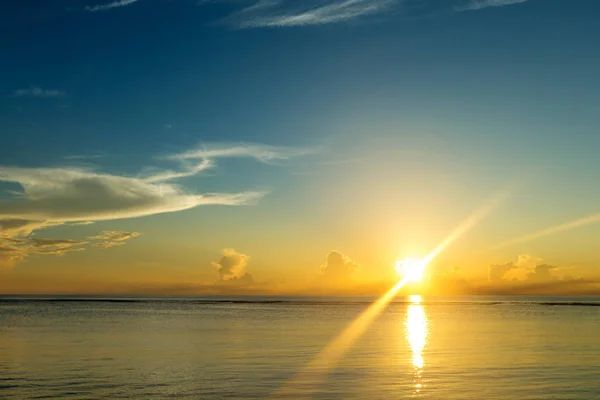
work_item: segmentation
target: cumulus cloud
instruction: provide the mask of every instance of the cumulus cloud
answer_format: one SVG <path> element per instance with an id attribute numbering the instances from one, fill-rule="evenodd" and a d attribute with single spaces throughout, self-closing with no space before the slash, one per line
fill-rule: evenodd
<path id="1" fill-rule="evenodd" d="M 52 89 L 44 89 L 40 87 L 36 86 L 32 86 L 28 88 L 19 89 L 14 92 L 14 97 L 24 97 L 47 98 L 58 98 L 63 97 L 67 94 L 63 91 Z"/>
<path id="2" fill-rule="evenodd" d="M 540 265 L 536 265 L 532 270 L 528 272 L 527 277 L 527 281 L 543 282 L 548 281 L 559 279 L 557 275 L 552 274 L 560 268 L 558 267 L 545 264 Z"/>
<path id="3" fill-rule="evenodd" d="M 505 276 L 507 272 L 515 268 L 517 268 L 513 262 L 509 262 L 505 264 L 495 265 L 490 265 L 488 272 L 489 280 L 493 282 L 499 282 L 503 281 Z"/>
<path id="4" fill-rule="evenodd" d="M 512 5 L 526 2 L 527 0 L 470 0 L 467 4 L 457 7 L 457 11 L 461 11 L 478 10 L 490 7 L 498 7 Z"/>
<path id="5" fill-rule="evenodd" d="M 348 257 L 337 251 L 331 251 L 326 258 L 326 262 L 321 267 L 321 274 L 326 279 L 335 282 L 342 282 L 351 279 L 355 272 L 359 270 L 359 265 Z"/>
<path id="6" fill-rule="evenodd" d="M 226 22 L 241 28 L 278 27 L 286 27 L 316 25 L 339 23 L 382 12 L 389 9 L 394 5 L 400 2 L 400 0 L 328 0 L 324 1 L 310 0 L 300 2 L 289 0 L 258 0 L 227 17 Z"/>
<path id="7" fill-rule="evenodd" d="M 86 5 L 85 10 L 91 12 L 102 11 L 106 11 L 111 9 L 125 6 L 130 5 L 138 1 L 139 0 L 118 0 L 108 3 L 99 5 L 91 6 L 87 6 Z"/>
<path id="8" fill-rule="evenodd" d="M 219 281 L 223 283 L 223 282 L 247 285 L 253 284 L 254 282 L 252 275 L 247 272 L 247 268 L 250 258 L 248 255 L 238 252 L 234 249 L 222 249 L 222 256 L 216 261 L 211 264 L 217 269 L 219 276 Z"/>
<path id="9" fill-rule="evenodd" d="M 567 268 L 562 267 L 552 266 L 547 264 L 543 264 L 541 258 L 529 255 L 520 255 L 516 261 L 497 265 L 491 265 L 489 268 L 489 278 L 491 282 L 500 283 L 509 281 L 518 282 L 546 282 L 559 279 L 560 277 L 553 273 Z"/>

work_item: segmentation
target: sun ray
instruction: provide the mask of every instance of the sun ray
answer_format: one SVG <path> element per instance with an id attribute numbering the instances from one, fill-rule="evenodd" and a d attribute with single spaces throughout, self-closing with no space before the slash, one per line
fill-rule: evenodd
<path id="1" fill-rule="evenodd" d="M 326 376 L 329 370 L 333 368 L 346 352 L 367 329 L 372 322 L 387 305 L 410 280 L 408 276 L 402 279 L 387 292 L 373 303 L 353 321 L 337 336 L 308 364 L 304 367 L 275 394 L 275 398 L 289 398 L 299 393 L 306 394 L 306 390 L 314 389 Z M 425 258 L 420 261 L 425 266 L 431 262 L 442 252 L 483 219 L 509 195 L 509 190 L 503 190 L 491 198 L 471 214 Z"/>
<path id="2" fill-rule="evenodd" d="M 530 241 L 543 237 L 581 227 L 600 222 L 600 214 L 596 214 L 573 221 L 561 224 L 535 232 L 503 242 L 490 248 L 490 250 L 496 250 L 513 245 Z"/>

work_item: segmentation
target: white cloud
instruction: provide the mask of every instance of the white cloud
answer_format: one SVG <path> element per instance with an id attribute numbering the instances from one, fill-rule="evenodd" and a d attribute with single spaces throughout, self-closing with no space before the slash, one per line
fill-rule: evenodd
<path id="1" fill-rule="evenodd" d="M 203 205 L 228 205 L 232 206 L 248 204 L 264 196 L 264 191 L 245 191 L 234 193 L 214 193 L 194 194 L 169 181 L 195 175 L 216 165 L 216 159 L 223 157 L 248 157 L 267 163 L 277 160 L 284 160 L 297 155 L 309 154 L 307 150 L 254 145 L 205 146 L 201 149 L 170 156 L 166 159 L 180 161 L 184 170 L 158 172 L 146 177 L 136 177 L 102 173 L 80 168 L 36 168 L 0 167 L 0 182 L 18 183 L 23 192 L 0 200 L 0 234 L 7 236 L 28 235 L 34 230 L 66 223 L 79 223 L 140 217 L 163 213 L 180 211 Z"/>
<path id="2" fill-rule="evenodd" d="M 512 5 L 526 2 L 527 0 L 470 0 L 469 3 L 463 6 L 457 7 L 458 12 L 459 11 L 478 10 L 490 7 L 498 7 Z"/>
<path id="3" fill-rule="evenodd" d="M 228 22 L 242 28 L 271 27 L 285 27 L 315 25 L 338 23 L 382 12 L 388 9 L 393 5 L 399 3 L 401 0 L 337 0 L 317 1 L 313 0 L 298 2 L 287 0 L 258 0 L 253 4 L 234 13 L 227 18 Z"/>
<path id="4" fill-rule="evenodd" d="M 0 168 L 0 181 L 19 183 L 23 189 L 23 196 L 0 201 L 0 225 L 5 220 L 20 220 L 54 222 L 70 222 L 108 220 L 139 217 L 161 213 L 179 211 L 207 204 L 238 205 L 263 196 L 258 192 L 245 192 L 230 194 L 208 194 L 202 195 L 188 194 L 176 185 L 163 183 L 153 183 L 138 178 L 97 173 L 84 170 L 63 168 Z"/>
<path id="5" fill-rule="evenodd" d="M 113 2 L 100 5 L 92 6 L 87 6 L 85 7 L 86 11 L 94 12 L 99 11 L 104 11 L 109 10 L 115 8 L 126 6 L 134 3 L 138 1 L 139 0 L 118 0 Z"/>
<path id="6" fill-rule="evenodd" d="M 16 97 L 26 97 L 47 98 L 58 98 L 63 97 L 67 94 L 63 91 L 51 89 L 43 89 L 37 86 L 31 86 L 30 88 L 24 89 L 19 89 L 15 91 L 13 95 Z"/>

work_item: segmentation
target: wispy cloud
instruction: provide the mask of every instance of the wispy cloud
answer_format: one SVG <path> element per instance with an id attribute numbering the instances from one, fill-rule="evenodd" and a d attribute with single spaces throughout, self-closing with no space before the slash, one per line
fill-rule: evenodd
<path id="1" fill-rule="evenodd" d="M 94 243 L 94 246 L 106 248 L 124 245 L 129 240 L 137 237 L 141 235 L 141 233 L 137 232 L 108 231 L 103 231 L 100 235 L 92 236 L 87 239 L 94 240 L 98 240 L 98 242 Z"/>
<path id="2" fill-rule="evenodd" d="M 72 155 L 64 156 L 63 159 L 68 160 L 84 160 L 97 159 L 102 157 L 102 155 L 100 154 L 94 154 L 90 155 Z"/>
<path id="3" fill-rule="evenodd" d="M 157 214 L 180 211 L 204 205 L 225 205 L 234 206 L 248 204 L 264 196 L 265 192 L 252 190 L 229 193 L 213 193 L 195 194 L 170 181 L 196 175 L 215 166 L 217 159 L 225 157 L 245 157 L 268 163 L 310 153 L 306 149 L 282 148 L 254 144 L 226 146 L 222 145 L 206 145 L 201 148 L 160 158 L 164 161 L 176 161 L 182 165 L 180 170 L 163 170 L 144 177 L 102 173 L 92 170 L 73 167 L 57 168 L 38 168 L 0 167 L 0 182 L 17 183 L 23 190 L 0 200 L 0 236 L 26 236 L 35 230 L 70 223 L 88 223 L 96 221 L 141 217 Z M 119 242 L 113 238 L 110 242 Z"/>
<path id="4" fill-rule="evenodd" d="M 103 231 L 101 234 L 89 237 L 85 240 L 21 237 L 0 236 L 0 266 L 11 266 L 16 262 L 21 261 L 31 256 L 38 255 L 47 255 L 61 256 L 73 252 L 78 252 L 86 250 L 91 245 L 98 247 L 107 248 L 116 246 L 125 245 L 127 241 L 141 235 L 139 232 Z"/>
<path id="5" fill-rule="evenodd" d="M 76 252 L 83 251 L 87 242 L 78 240 L 64 239 L 30 238 L 13 238 L 0 236 L 0 265 L 5 266 L 12 266 L 13 263 L 24 260 L 26 258 L 33 255 L 63 255 L 72 252 Z"/>
<path id="6" fill-rule="evenodd" d="M 460 11 L 478 10 L 490 7 L 498 7 L 512 5 L 526 2 L 527 0 L 470 0 L 466 5 L 458 6 L 455 10 Z"/>
<path id="7" fill-rule="evenodd" d="M 252 158 L 260 162 L 268 164 L 273 164 L 280 161 L 284 161 L 294 157 L 305 156 L 317 153 L 319 149 L 286 147 L 278 146 L 271 146 L 259 144 L 247 143 L 240 143 L 238 144 L 216 144 L 204 145 L 192 150 L 178 154 L 169 155 L 166 158 L 174 160 L 207 160 L 224 157 Z"/>
<path id="8" fill-rule="evenodd" d="M 66 93 L 63 91 L 52 89 L 44 89 L 40 87 L 36 86 L 32 86 L 24 89 L 18 89 L 12 94 L 16 97 L 24 97 L 47 98 L 58 98 L 66 96 Z"/>
<path id="9" fill-rule="evenodd" d="M 260 192 L 245 192 L 230 194 L 209 194 L 201 195 L 189 194 L 176 185 L 163 183 L 157 184 L 133 177 L 97 173 L 79 169 L 57 168 L 0 168 L 0 181 L 18 183 L 23 189 L 23 196 L 0 200 L 0 224 L 5 220 L 17 220 L 40 221 L 60 223 L 68 222 L 108 220 L 139 217 L 162 213 L 179 211 L 206 204 L 240 205 L 262 196 Z"/>
<path id="10" fill-rule="evenodd" d="M 389 9 L 392 5 L 397 4 L 401 0 L 333 0 L 321 1 L 311 0 L 300 2 L 288 0 L 258 0 L 252 4 L 234 13 L 227 18 L 226 22 L 241 28 L 276 27 L 285 27 L 318 25 L 345 22 L 365 16 L 379 13 Z"/>
<path id="11" fill-rule="evenodd" d="M 108 3 L 94 6 L 86 6 L 84 10 L 92 12 L 100 11 L 104 11 L 109 10 L 115 8 L 126 6 L 134 3 L 138 1 L 139 0 L 119 0 Z"/>

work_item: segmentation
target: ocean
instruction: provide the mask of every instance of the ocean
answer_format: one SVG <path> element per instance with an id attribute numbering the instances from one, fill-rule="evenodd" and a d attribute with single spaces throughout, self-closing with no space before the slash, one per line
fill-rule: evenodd
<path id="1" fill-rule="evenodd" d="M 600 400 L 600 298 L 510 297 L 397 298 L 382 311 L 365 332 L 327 371 L 315 372 L 315 380 L 295 386 L 293 391 L 286 391 L 298 372 L 307 365 L 352 321 L 365 310 L 373 298 L 265 297 L 206 297 L 190 299 L 81 299 L 67 298 L 57 299 L 7 298 L 0 300 L 0 399 L 260 399 L 283 398 L 342 399 L 509 399 Z"/>

